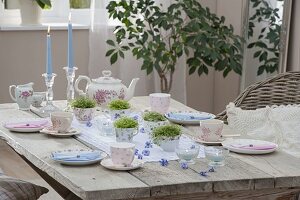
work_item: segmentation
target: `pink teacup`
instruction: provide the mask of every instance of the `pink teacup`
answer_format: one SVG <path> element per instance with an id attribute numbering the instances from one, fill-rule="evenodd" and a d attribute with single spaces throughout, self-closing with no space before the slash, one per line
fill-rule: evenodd
<path id="1" fill-rule="evenodd" d="M 200 133 L 198 137 L 200 139 L 207 142 L 217 142 L 221 139 L 224 122 L 220 120 L 214 119 L 209 119 L 211 120 L 206 120 L 200 121 Z"/>
<path id="2" fill-rule="evenodd" d="M 163 114 L 167 113 L 170 105 L 171 95 L 166 93 L 153 93 L 149 95 L 150 99 L 151 112 L 152 111 L 158 112 L 162 114 Z"/>
<path id="3" fill-rule="evenodd" d="M 135 144 L 124 142 L 117 142 L 119 143 L 114 143 L 110 145 L 110 148 L 111 158 L 114 165 L 130 166 L 134 159 L 135 148 Z"/>

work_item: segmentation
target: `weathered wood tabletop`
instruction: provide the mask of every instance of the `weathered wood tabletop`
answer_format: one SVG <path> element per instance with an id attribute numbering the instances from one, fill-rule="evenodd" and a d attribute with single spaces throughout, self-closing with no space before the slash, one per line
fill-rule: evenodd
<path id="1" fill-rule="evenodd" d="M 166 167 L 162 167 L 158 162 L 146 163 L 143 168 L 127 172 L 123 172 L 111 171 L 104 168 L 99 164 L 82 167 L 74 167 L 61 165 L 51 160 L 49 156 L 52 151 L 77 148 L 84 149 L 88 149 L 88 147 L 73 138 L 57 138 L 37 133 L 13 133 L 0 126 L 1 135 L 15 151 L 21 155 L 46 177 L 50 177 L 50 182 L 65 198 L 74 199 L 86 199 L 90 200 L 103 199 L 273 199 L 277 197 L 282 197 L 285 199 L 292 199 L 300 190 L 300 159 L 291 156 L 280 151 L 271 154 L 263 155 L 245 155 L 230 153 L 225 166 L 217 169 L 215 173 L 211 173 L 206 177 L 200 176 L 198 172 L 208 169 L 207 162 L 203 159 L 198 159 L 195 165 L 190 165 L 188 170 L 181 169 L 178 161 L 173 161 Z M 0 104 L 0 121 L 3 122 L 12 118 L 38 117 L 32 113 L 18 110 L 16 104 Z M 144 109 L 149 108 L 148 97 L 135 97 L 130 101 L 135 109 Z M 172 100 L 171 105 L 171 110 L 193 110 L 176 101 Z M 188 127 L 191 131 L 197 131 L 198 127 Z M 69 194 L 61 191 L 68 190 Z M 58 105 L 62 102 L 56 102 Z"/>

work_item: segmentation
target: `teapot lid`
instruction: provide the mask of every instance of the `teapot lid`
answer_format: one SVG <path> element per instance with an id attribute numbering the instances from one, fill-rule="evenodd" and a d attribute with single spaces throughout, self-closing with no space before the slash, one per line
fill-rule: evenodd
<path id="1" fill-rule="evenodd" d="M 109 70 L 103 70 L 102 72 L 103 76 L 96 79 L 92 79 L 93 82 L 100 83 L 107 83 L 105 84 L 114 83 L 121 83 L 121 80 L 113 78 L 112 76 L 111 78 L 111 71 Z"/>

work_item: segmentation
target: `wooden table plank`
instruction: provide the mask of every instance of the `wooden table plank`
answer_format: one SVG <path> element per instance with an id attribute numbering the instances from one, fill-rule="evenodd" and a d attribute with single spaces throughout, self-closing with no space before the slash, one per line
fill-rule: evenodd
<path id="1" fill-rule="evenodd" d="M 292 156 L 279 150 L 271 154 L 259 155 L 251 155 L 233 154 L 231 155 L 247 164 L 254 166 L 268 174 L 273 176 L 275 180 L 275 188 L 288 187 L 300 187 L 300 159 Z"/>

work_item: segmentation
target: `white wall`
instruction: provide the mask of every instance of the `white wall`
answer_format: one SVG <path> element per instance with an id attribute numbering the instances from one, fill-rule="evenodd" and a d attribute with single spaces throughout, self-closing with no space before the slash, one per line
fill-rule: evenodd
<path id="1" fill-rule="evenodd" d="M 11 102 L 8 91 L 8 86 L 14 84 L 16 85 L 30 82 L 34 82 L 34 91 L 46 91 L 45 83 L 41 75 L 46 69 L 45 65 L 46 61 L 46 31 L 0 31 L 0 103 Z M 62 68 L 62 67 L 66 66 L 67 60 L 67 31 L 57 31 L 53 30 L 51 33 L 52 41 L 53 69 L 54 72 L 59 76 L 55 79 L 54 90 L 55 99 L 65 99 L 66 82 L 65 73 Z M 88 46 L 88 30 L 74 30 L 73 36 L 74 40 L 75 65 L 79 68 L 77 74 L 87 74 L 88 58 L 89 49 Z"/>

